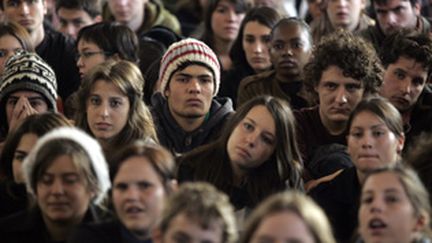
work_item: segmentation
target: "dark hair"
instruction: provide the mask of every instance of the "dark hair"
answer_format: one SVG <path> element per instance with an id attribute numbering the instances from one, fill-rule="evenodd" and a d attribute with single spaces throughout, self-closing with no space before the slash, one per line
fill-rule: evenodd
<path id="1" fill-rule="evenodd" d="M 241 23 L 237 38 L 236 38 L 230 51 L 230 58 L 232 59 L 234 67 L 239 68 L 242 66 L 246 69 L 248 73 L 254 73 L 252 68 L 247 61 L 243 45 L 243 35 L 246 24 L 250 22 L 256 21 L 262 25 L 272 29 L 274 25 L 278 22 L 281 17 L 277 11 L 269 7 L 256 7 L 258 8 L 253 8 L 249 10 Z"/>
<path id="2" fill-rule="evenodd" d="M 88 26 L 84 27 L 80 30 L 78 34 L 76 43 L 78 44 L 80 40 L 91 42 L 95 44 L 105 52 L 109 56 L 118 55 L 120 59 L 130 61 L 136 63 L 139 61 L 138 54 L 139 45 L 137 36 L 131 29 L 126 26 L 117 23 L 111 22 L 101 22 Z"/>
<path id="3" fill-rule="evenodd" d="M 381 5 L 387 4 L 388 0 L 371 0 L 370 4 L 372 5 L 370 6 L 374 6 L 374 4 Z M 412 6 L 413 6 L 418 3 L 421 4 L 419 0 L 400 0 L 403 1 L 409 1 L 411 5 Z"/>
<path id="4" fill-rule="evenodd" d="M 46 112 L 48 113 L 37 114 L 29 116 L 25 118 L 21 125 L 12 133 L 8 135 L 7 139 L 0 157 L 0 180 L 4 179 L 13 180 L 13 176 L 12 165 L 13 160 L 15 151 L 23 136 L 30 133 L 34 134 L 40 137 L 47 133 L 53 129 L 63 126 L 73 126 L 62 114 L 56 113 Z"/>
<path id="5" fill-rule="evenodd" d="M 360 81 L 364 91 L 364 96 L 377 93 L 382 83 L 383 69 L 374 48 L 367 42 L 363 39 L 347 31 L 341 30 L 324 37 L 319 43 L 313 52 L 311 60 L 304 68 L 305 82 L 308 86 L 309 90 L 315 93 L 314 89 L 319 83 L 323 72 L 333 65 L 341 69 L 345 77 L 350 77 Z"/>
<path id="6" fill-rule="evenodd" d="M 297 25 L 301 27 L 302 29 L 306 31 L 309 43 L 312 47 L 313 41 L 311 31 L 311 30 L 308 24 L 303 20 L 297 17 L 290 17 L 288 18 L 283 18 L 273 26 L 272 30 L 270 34 L 271 39 L 275 38 L 274 37 L 274 33 L 279 27 L 283 25 L 287 25 L 292 23 Z"/>
<path id="7" fill-rule="evenodd" d="M 110 176 L 111 182 L 114 182 L 115 178 L 124 162 L 128 159 L 132 157 L 142 157 L 146 159 L 150 164 L 152 168 L 158 176 L 162 184 L 167 195 L 171 194 L 173 190 L 171 182 L 175 179 L 175 162 L 173 157 L 170 152 L 163 147 L 154 143 L 148 141 L 138 140 L 133 143 L 125 147 L 121 150 L 114 154 L 114 155 L 108 162 L 110 166 Z"/>
<path id="8" fill-rule="evenodd" d="M 212 16 L 221 0 L 209 0 L 209 3 L 204 20 L 204 31 L 200 39 L 201 40 L 205 43 L 212 49 L 214 49 L 214 33 L 211 24 L 212 20 Z M 235 5 L 236 12 L 238 13 L 242 13 L 246 12 L 249 8 L 249 5 L 248 0 L 227 0 Z"/>
<path id="9" fill-rule="evenodd" d="M 253 107 L 260 106 L 264 106 L 270 113 L 275 122 L 276 132 L 276 147 L 269 159 L 256 168 L 250 171 L 248 177 L 250 178 L 247 190 L 251 197 L 252 203 L 255 205 L 272 193 L 285 189 L 287 186 L 291 188 L 298 189 L 302 188 L 302 181 L 301 177 L 302 163 L 296 140 L 295 119 L 289 105 L 286 101 L 270 96 L 259 96 L 250 100 L 239 108 L 237 112 L 230 118 L 222 131 L 219 139 L 213 143 L 199 147 L 186 154 L 181 160 L 184 161 L 192 160 L 198 155 L 202 155 L 212 161 L 200 161 L 197 170 L 198 172 L 193 179 L 208 181 L 224 192 L 228 193 L 232 184 L 232 171 L 227 152 L 226 146 L 231 135 L 234 130 L 246 116 Z"/>
<path id="10" fill-rule="evenodd" d="M 380 52 L 380 56 L 383 66 L 386 67 L 390 64 L 395 63 L 402 56 L 411 59 L 413 59 L 417 62 L 422 64 L 423 68 L 427 69 L 429 76 L 432 71 L 432 41 L 428 34 L 420 33 L 413 31 L 403 30 L 392 34 L 385 39 L 382 47 Z"/>
<path id="11" fill-rule="evenodd" d="M 91 18 L 94 18 L 100 15 L 101 15 L 102 9 L 102 5 L 100 0 L 56 0 L 55 2 L 55 6 L 56 12 L 58 12 L 60 8 L 71 9 L 76 9 L 85 11 Z"/>

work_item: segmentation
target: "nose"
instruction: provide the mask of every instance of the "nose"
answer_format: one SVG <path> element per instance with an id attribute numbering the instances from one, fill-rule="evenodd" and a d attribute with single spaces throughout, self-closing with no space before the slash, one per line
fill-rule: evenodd
<path id="1" fill-rule="evenodd" d="M 108 117 L 109 115 L 110 110 L 108 102 L 102 102 L 98 107 L 98 111 L 100 116 L 104 117 Z"/>
<path id="2" fill-rule="evenodd" d="M 377 213 L 382 211 L 383 209 L 383 204 L 382 200 L 379 200 L 381 199 L 374 197 L 376 198 L 373 198 L 371 203 L 370 206 L 370 212 L 372 212 Z"/>
<path id="3" fill-rule="evenodd" d="M 410 94 L 411 92 L 411 82 L 409 80 L 405 79 L 403 81 L 402 79 L 400 86 L 401 90 L 404 95 L 406 94 Z"/>
<path id="4" fill-rule="evenodd" d="M 347 92 L 345 88 L 343 87 L 339 87 L 336 92 L 337 92 L 336 95 L 335 101 L 340 104 L 344 104 L 347 103 Z"/>
<path id="5" fill-rule="evenodd" d="M 363 149 L 367 149 L 372 148 L 372 139 L 370 134 L 369 133 L 365 133 L 360 142 L 361 142 L 361 145 Z"/>
<path id="6" fill-rule="evenodd" d="M 201 91 L 201 85 L 198 79 L 196 78 L 192 78 L 188 85 L 188 92 L 191 93 L 200 93 Z"/>
<path id="7" fill-rule="evenodd" d="M 138 198 L 139 196 L 139 189 L 134 185 L 130 185 L 126 191 L 126 195 L 125 193 L 126 199 L 130 200 L 134 200 Z"/>
<path id="8" fill-rule="evenodd" d="M 114 4 L 118 6 L 126 6 L 128 2 L 128 0 L 114 0 L 115 3 Z"/>
<path id="9" fill-rule="evenodd" d="M 257 40 L 254 44 L 253 49 L 255 53 L 262 53 L 264 49 L 264 44 L 262 42 L 258 41 Z"/>
<path id="10" fill-rule="evenodd" d="M 30 11 L 30 8 L 27 2 L 23 1 L 22 1 L 20 5 L 20 13 L 24 15 L 28 15 Z"/>
<path id="11" fill-rule="evenodd" d="M 392 12 L 388 12 L 386 17 L 387 21 L 388 24 L 392 26 L 394 26 L 397 22 L 397 16 Z"/>
<path id="12" fill-rule="evenodd" d="M 337 6 L 340 7 L 346 7 L 348 2 L 347 0 L 337 0 Z"/>
<path id="13" fill-rule="evenodd" d="M 65 28 L 64 32 L 68 35 L 74 38 L 77 36 L 75 36 L 76 30 L 76 29 L 72 24 L 68 24 Z"/>
<path id="14" fill-rule="evenodd" d="M 54 180 L 51 186 L 51 192 L 54 194 L 63 194 L 64 190 L 62 181 L 59 179 L 54 179 Z"/>
<path id="15" fill-rule="evenodd" d="M 246 137 L 246 141 L 249 147 L 254 147 L 256 143 L 258 137 L 258 133 L 254 131 L 254 132 L 249 133 Z"/>

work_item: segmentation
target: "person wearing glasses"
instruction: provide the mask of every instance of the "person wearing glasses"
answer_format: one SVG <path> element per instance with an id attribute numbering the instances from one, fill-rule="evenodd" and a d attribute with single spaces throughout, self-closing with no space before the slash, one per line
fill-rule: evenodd
<path id="1" fill-rule="evenodd" d="M 134 32 L 125 26 L 114 23 L 102 22 L 82 28 L 78 34 L 77 41 L 77 64 L 81 78 L 90 71 L 93 67 L 110 59 L 117 60 L 125 60 L 136 63 L 138 62 L 138 39 Z"/>

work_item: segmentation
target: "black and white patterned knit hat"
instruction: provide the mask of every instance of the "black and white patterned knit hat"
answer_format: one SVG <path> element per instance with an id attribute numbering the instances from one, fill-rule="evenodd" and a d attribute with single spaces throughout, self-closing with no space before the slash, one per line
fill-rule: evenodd
<path id="1" fill-rule="evenodd" d="M 52 68 L 41 58 L 36 53 L 24 52 L 20 52 L 11 57 L 6 63 L 3 75 L 1 76 L 0 85 L 0 103 L 4 103 L 4 99 L 8 97 L 13 92 L 25 90 L 38 92 L 47 99 L 50 110 L 57 111 L 56 102 L 58 96 L 57 91 L 57 83 L 55 74 Z"/>

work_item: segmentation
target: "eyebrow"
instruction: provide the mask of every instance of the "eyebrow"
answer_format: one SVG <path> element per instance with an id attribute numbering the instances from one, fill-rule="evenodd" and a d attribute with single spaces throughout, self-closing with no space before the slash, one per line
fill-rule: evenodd
<path id="1" fill-rule="evenodd" d="M 188 78 L 193 77 L 198 77 L 202 78 L 207 77 L 212 78 L 212 75 L 208 74 L 205 74 L 193 75 L 186 73 L 180 72 L 175 75 L 177 76 L 181 76 L 190 77 Z"/>

